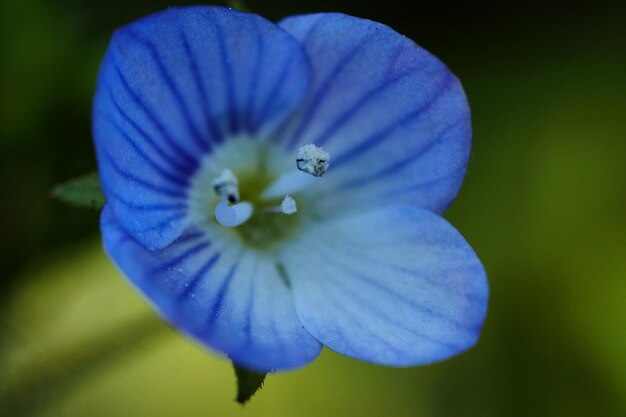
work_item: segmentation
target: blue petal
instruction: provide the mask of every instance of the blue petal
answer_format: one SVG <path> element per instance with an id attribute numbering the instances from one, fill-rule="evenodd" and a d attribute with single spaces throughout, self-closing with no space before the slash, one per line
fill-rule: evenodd
<path id="1" fill-rule="evenodd" d="M 467 349 L 476 343 L 486 313 L 488 290 L 485 272 L 477 256 L 459 233 L 441 217 L 425 210 L 401 205 L 337 219 L 320 224 L 287 249 L 283 262 L 291 280 L 297 313 L 306 329 L 322 343 L 341 353 L 375 363 L 397 366 L 423 364 L 442 360 Z"/>
<path id="2" fill-rule="evenodd" d="M 187 231 L 166 249 L 150 251 L 144 248 L 119 227 L 107 204 L 101 216 L 101 226 L 106 250 L 120 269 L 141 292 L 149 299 L 164 318 L 202 343 L 225 354 L 237 363 L 252 369 L 263 371 L 298 367 L 315 359 L 322 347 L 303 327 L 296 316 L 290 291 L 278 272 L 273 259 L 250 251 L 243 251 L 238 245 L 223 239 L 210 240 L 204 231 Z"/>
<path id="3" fill-rule="evenodd" d="M 314 14 L 287 18 L 279 24 L 296 37 L 308 54 L 312 68 L 312 85 L 297 115 L 277 133 L 277 140 L 291 150 L 304 143 L 313 143 L 323 147 L 331 153 L 331 164 L 323 192 L 333 192 L 339 197 L 326 201 L 330 208 L 368 204 L 408 203 L 437 212 L 445 210 L 458 192 L 468 161 L 471 142 L 471 129 L 469 108 L 461 84 L 442 62 L 410 40 L 382 24 L 341 14 Z"/>
<path id="4" fill-rule="evenodd" d="M 190 179 L 198 167 L 200 159 L 229 137 L 246 133 L 257 136 L 285 118 L 301 99 L 308 85 L 309 71 L 307 59 L 298 42 L 277 26 L 258 16 L 216 7 L 174 8 L 149 16 L 119 30 L 114 35 L 100 70 L 93 112 L 93 126 L 101 180 L 107 199 L 122 227 L 147 247 L 163 248 L 178 237 L 188 222 L 186 200 Z"/>

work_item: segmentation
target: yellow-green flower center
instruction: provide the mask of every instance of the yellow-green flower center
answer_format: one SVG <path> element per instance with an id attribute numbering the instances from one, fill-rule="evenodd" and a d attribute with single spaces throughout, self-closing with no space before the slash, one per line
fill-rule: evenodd
<path id="1" fill-rule="evenodd" d="M 250 202 L 255 208 L 251 218 L 244 223 L 232 229 L 243 243 L 254 248 L 264 250 L 271 249 L 292 238 L 302 224 L 304 213 L 302 207 L 298 206 L 298 212 L 288 215 L 275 211 L 276 207 L 280 206 L 282 198 L 268 200 L 260 199 L 261 195 L 266 188 L 275 181 L 276 177 L 269 175 L 265 170 L 252 175 L 242 174 L 239 178 L 239 189 L 241 200 Z"/>

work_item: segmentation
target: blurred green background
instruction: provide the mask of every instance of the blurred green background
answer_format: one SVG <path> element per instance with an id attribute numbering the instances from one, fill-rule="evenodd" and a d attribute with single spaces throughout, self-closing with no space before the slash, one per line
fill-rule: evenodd
<path id="1" fill-rule="evenodd" d="M 147 305 L 115 270 L 100 249 L 96 212 L 66 207 L 48 198 L 52 185 L 91 170 L 96 166 L 90 137 L 90 106 L 96 72 L 112 30 L 150 12 L 187 2 L 147 0 L 3 0 L 0 8 L 0 228 L 2 232 L 0 310 L 0 411 L 1 415 L 74 416 L 437 416 L 626 416 L 626 22 L 625 2 L 472 2 L 464 6 L 415 2 L 418 13 L 395 1 L 248 1 L 249 8 L 271 19 L 315 11 L 340 11 L 386 23 L 440 57 L 463 81 L 473 110 L 474 136 L 473 157 L 463 188 L 447 216 L 472 244 L 487 268 L 491 287 L 490 309 L 480 342 L 474 349 L 450 361 L 425 367 L 394 369 L 366 364 L 325 350 L 318 360 L 302 370 L 268 377 L 266 387 L 244 409 L 234 402 L 235 380 L 230 364 L 154 321 Z"/>

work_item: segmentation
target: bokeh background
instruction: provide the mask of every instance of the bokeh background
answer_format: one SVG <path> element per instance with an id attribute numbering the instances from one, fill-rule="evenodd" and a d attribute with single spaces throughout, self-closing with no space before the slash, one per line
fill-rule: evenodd
<path id="1" fill-rule="evenodd" d="M 112 30 L 148 13 L 189 2 L 150 0 L 2 0 L 0 7 L 0 263 L 0 414 L 14 416 L 430 416 L 626 416 L 626 3 L 599 0 L 578 4 L 571 2 L 472 2 L 460 7 L 447 2 L 412 2 L 412 6 L 390 1 L 328 1 L 248 0 L 249 8 L 275 21 L 286 15 L 319 11 L 340 11 L 386 23 L 440 57 L 462 80 L 473 110 L 474 136 L 473 157 L 463 188 L 447 215 L 474 247 L 487 268 L 491 287 L 490 308 L 480 343 L 471 351 L 441 364 L 397 370 L 362 363 L 326 350 L 316 362 L 299 371 L 269 376 L 264 389 L 244 409 L 233 401 L 236 380 L 229 364 L 155 321 L 147 305 L 115 270 L 100 248 L 96 211 L 73 209 L 48 198 L 52 185 L 95 169 L 90 133 L 90 107 L 96 72 Z"/>

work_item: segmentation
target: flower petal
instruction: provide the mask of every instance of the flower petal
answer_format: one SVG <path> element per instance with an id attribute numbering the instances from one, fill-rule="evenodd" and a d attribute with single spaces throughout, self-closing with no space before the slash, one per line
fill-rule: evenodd
<path id="1" fill-rule="evenodd" d="M 368 204 L 408 203 L 437 212 L 445 210 L 454 198 L 463 179 L 470 151 L 471 131 L 469 108 L 460 83 L 442 62 L 410 40 L 382 24 L 341 14 L 314 14 L 287 18 L 279 24 L 297 38 L 309 56 L 312 68 L 312 85 L 297 115 L 277 133 L 277 141 L 291 149 L 308 142 L 324 147 L 331 154 L 331 166 L 321 191 L 328 195 L 329 188 L 337 198 L 322 201 L 329 208 L 352 207 Z"/>
<path id="2" fill-rule="evenodd" d="M 298 315 L 306 329 L 322 343 L 341 353 L 375 363 L 398 366 L 421 364 L 442 360 L 467 349 L 476 343 L 486 313 L 488 290 L 485 272 L 477 256 L 459 233 L 441 217 L 428 211 L 408 206 L 396 206 L 320 223 L 286 249 L 283 262 L 291 283 Z"/>
<path id="3" fill-rule="evenodd" d="M 296 40 L 283 30 L 259 16 L 216 7 L 174 8 L 149 16 L 118 30 L 114 35 L 100 70 L 93 114 L 93 126 L 101 180 L 107 199 L 118 221 L 125 230 L 147 247 L 163 248 L 178 237 L 188 222 L 185 200 L 190 179 L 197 168 L 201 157 L 209 153 L 228 137 L 240 134 L 258 135 L 283 119 L 301 99 L 308 85 L 309 73 L 307 58 Z"/>
<path id="4" fill-rule="evenodd" d="M 322 347 L 303 327 L 296 316 L 290 291 L 278 273 L 274 260 L 250 251 L 243 251 L 237 244 L 227 243 L 228 239 L 209 239 L 205 231 L 187 231 L 166 249 L 150 251 L 141 246 L 116 223 L 109 206 L 105 206 L 101 218 L 101 226 L 105 247 L 109 255 L 128 278 L 149 299 L 164 318 L 202 343 L 223 353 L 240 365 L 262 371 L 299 367 L 315 359 Z"/>

